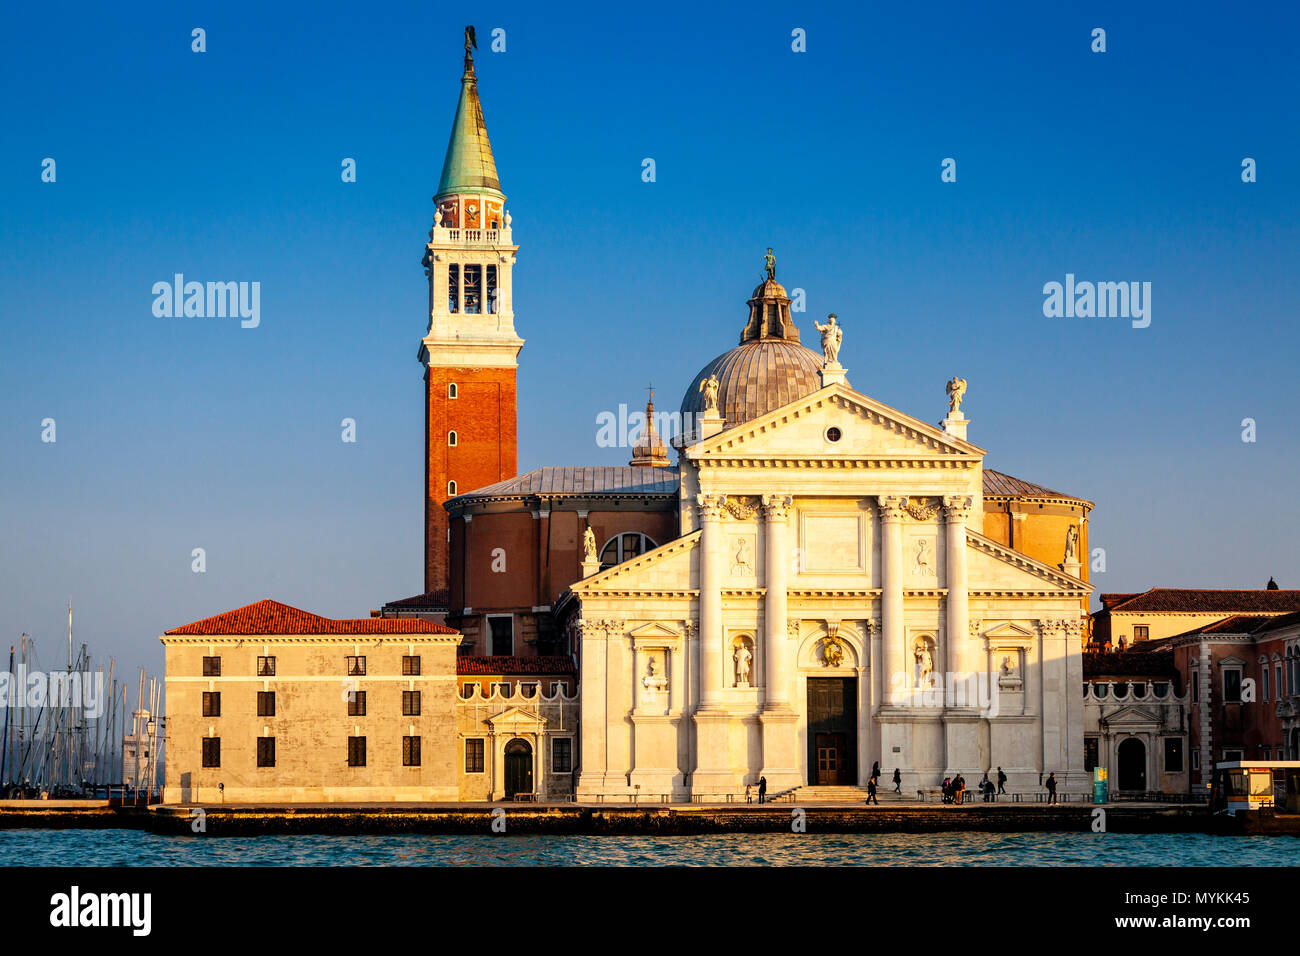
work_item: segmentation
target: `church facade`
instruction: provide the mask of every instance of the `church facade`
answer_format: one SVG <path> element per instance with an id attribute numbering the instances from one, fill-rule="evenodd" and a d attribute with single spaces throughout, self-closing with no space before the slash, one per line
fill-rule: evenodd
<path id="1" fill-rule="evenodd" d="M 852 362 L 856 333 L 834 317 L 813 324 L 822 348 L 806 347 L 768 249 L 764 279 L 750 295 L 738 345 L 707 362 L 685 389 L 678 411 L 690 427 L 664 441 L 648 406 L 646 429 L 626 466 L 545 467 L 517 475 L 516 379 L 523 342 L 514 328 L 513 269 L 518 251 L 487 132 L 468 38 L 460 94 L 422 262 L 429 289 L 427 324 L 419 343 L 425 406 L 425 591 L 371 612 L 371 622 L 329 620 L 277 605 L 265 615 L 243 609 L 167 632 L 168 697 L 186 745 L 167 747 L 168 794 L 204 792 L 228 779 L 247 799 L 405 799 L 725 799 L 764 779 L 770 793 L 810 786 L 862 786 L 876 764 L 887 778 L 897 767 L 908 791 L 937 787 L 944 776 L 1004 769 L 1014 790 L 1038 790 L 1052 773 L 1065 793 L 1086 791 L 1082 658 L 1088 607 L 1087 520 L 1093 503 L 985 468 L 985 450 L 968 440 L 964 380 L 948 382 L 945 418 L 936 426 L 855 391 L 840 356 Z M 308 692 L 347 679 L 351 699 Z M 367 639 L 388 650 L 357 672 Z M 236 711 L 212 708 L 225 683 Z M 251 636 L 267 646 L 251 658 L 243 646 Z"/>

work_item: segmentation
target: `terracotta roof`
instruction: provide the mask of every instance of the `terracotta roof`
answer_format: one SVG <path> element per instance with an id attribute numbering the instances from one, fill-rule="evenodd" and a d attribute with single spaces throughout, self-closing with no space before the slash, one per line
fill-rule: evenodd
<path id="1" fill-rule="evenodd" d="M 984 496 L 1039 497 L 1069 499 L 1092 504 L 1086 500 L 1036 484 L 1015 477 L 989 468 L 983 468 L 983 492 Z"/>
<path id="2" fill-rule="evenodd" d="M 1136 597 L 1140 592 L 1131 592 L 1129 593 L 1121 593 L 1101 594 L 1100 599 L 1103 610 L 1108 610 L 1117 605 Z"/>
<path id="3" fill-rule="evenodd" d="M 361 634 L 455 634 L 460 632 L 443 625 L 416 618 L 389 619 L 385 618 L 329 619 L 268 599 L 166 631 L 166 635 L 196 635 Z"/>
<path id="4" fill-rule="evenodd" d="M 449 589 L 442 589 L 437 591 L 428 592 L 402 599 L 387 602 L 382 606 L 386 609 L 413 609 L 448 610 Z"/>
<path id="5" fill-rule="evenodd" d="M 535 495 L 555 496 L 616 495 L 631 497 L 654 496 L 676 496 L 679 485 L 679 474 L 677 468 L 615 466 L 569 467 L 548 467 L 536 469 L 519 476 L 456 496 L 445 504 L 449 507 L 459 501 L 478 498 L 503 497 L 519 497 Z"/>
<path id="6" fill-rule="evenodd" d="M 1153 588 L 1116 603 L 1107 603 L 1108 594 L 1102 596 L 1103 606 L 1108 610 L 1126 612 L 1179 612 L 1231 614 L 1270 613 L 1287 613 L 1300 610 L 1300 590 L 1232 589 L 1191 589 Z"/>
<path id="7" fill-rule="evenodd" d="M 1261 633 L 1280 629 L 1300 624 L 1300 611 L 1276 617 L 1267 618 L 1255 629 L 1254 633 Z"/>
<path id="8" fill-rule="evenodd" d="M 536 656 L 532 657 L 498 655 L 462 656 L 457 658 L 457 675 L 508 675 L 557 674 L 576 674 L 576 668 L 572 659 L 566 656 Z"/>
<path id="9" fill-rule="evenodd" d="M 1121 653 L 1086 653 L 1082 655 L 1083 672 L 1084 678 L 1129 677 L 1176 677 L 1178 672 L 1171 656 L 1163 655 L 1140 654 L 1126 651 Z"/>

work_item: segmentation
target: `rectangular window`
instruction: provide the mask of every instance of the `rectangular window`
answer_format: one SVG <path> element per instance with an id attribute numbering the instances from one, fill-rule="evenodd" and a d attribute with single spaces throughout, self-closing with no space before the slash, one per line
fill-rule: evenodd
<path id="1" fill-rule="evenodd" d="M 257 715 L 260 717 L 271 717 L 275 716 L 275 691 L 257 692 Z"/>
<path id="2" fill-rule="evenodd" d="M 421 738 L 418 736 L 403 736 L 402 741 L 402 752 L 403 766 L 421 766 Z"/>
<path id="3" fill-rule="evenodd" d="M 1280 663 L 1275 666 L 1275 680 L 1276 694 L 1279 699 L 1286 695 L 1283 683 L 1283 677 L 1282 666 Z"/>
<path id="4" fill-rule="evenodd" d="M 1085 737 L 1085 771 L 1091 773 L 1095 767 L 1099 764 L 1099 741 L 1097 737 Z"/>
<path id="5" fill-rule="evenodd" d="M 1235 669 L 1223 670 L 1223 678 L 1224 698 L 1225 702 L 1240 702 L 1241 698 L 1241 670 Z"/>
<path id="6" fill-rule="evenodd" d="M 487 310 L 490 314 L 494 314 L 498 312 L 497 266 L 493 265 L 486 265 L 486 294 Z"/>
<path id="7" fill-rule="evenodd" d="M 1195 772 L 1201 770 L 1200 750 L 1193 750 L 1191 754 L 1192 762 L 1192 768 Z"/>
<path id="8" fill-rule="evenodd" d="M 419 716 L 421 713 L 421 691 L 402 691 L 402 712 L 403 716 Z"/>
<path id="9" fill-rule="evenodd" d="M 488 617 L 491 643 L 490 655 L 508 656 L 513 655 L 513 615 L 495 615 Z"/>
<path id="10" fill-rule="evenodd" d="M 448 311 L 456 314 L 459 310 L 459 264 L 451 264 L 448 268 Z"/>
<path id="11" fill-rule="evenodd" d="M 220 692 L 203 692 L 202 697 L 202 715 L 205 717 L 219 717 L 221 714 L 221 696 Z"/>
<path id="12" fill-rule="evenodd" d="M 1224 749 L 1222 752 L 1222 760 L 1225 762 L 1230 762 L 1241 761 L 1243 757 L 1242 751 L 1237 749 Z"/>
<path id="13" fill-rule="evenodd" d="M 257 659 L 257 676 L 262 677 L 267 677 L 274 676 L 276 672 L 276 658 L 273 656 L 259 656 Z"/>
<path id="14" fill-rule="evenodd" d="M 467 739 L 465 743 L 465 773 L 484 773 L 484 741 L 480 739 Z"/>
<path id="15" fill-rule="evenodd" d="M 201 755 L 202 767 L 207 768 L 220 768 L 220 737 L 206 737 L 202 739 L 202 751 Z"/>
<path id="16" fill-rule="evenodd" d="M 275 767 L 275 737 L 259 737 L 257 740 L 257 767 Z"/>
<path id="17" fill-rule="evenodd" d="M 221 658 L 218 656 L 204 656 L 202 666 L 202 676 L 209 677 L 221 676 Z"/>
<path id="18" fill-rule="evenodd" d="M 1261 669 L 1260 701 L 1265 701 L 1269 699 L 1269 673 L 1268 668 L 1265 664 Z"/>
<path id="19" fill-rule="evenodd" d="M 403 656 L 402 661 L 402 672 L 403 676 L 419 676 L 421 673 L 421 656 Z"/>
<path id="20" fill-rule="evenodd" d="M 519 682 L 520 697 L 531 698 L 536 697 L 538 690 L 538 682 Z"/>
<path id="21" fill-rule="evenodd" d="M 1200 697 L 1199 682 L 1199 674 L 1194 670 L 1190 672 L 1190 679 L 1192 686 L 1192 702 L 1194 703 L 1199 702 Z"/>
<path id="22" fill-rule="evenodd" d="M 1133 638 L 1134 642 L 1143 641 L 1147 640 L 1149 635 L 1149 626 L 1145 625 L 1133 625 Z"/>
<path id="23" fill-rule="evenodd" d="M 366 716 L 366 692 L 362 691 L 355 691 L 350 694 L 348 701 L 348 716 Z"/>
<path id="24" fill-rule="evenodd" d="M 366 656 L 346 656 L 345 660 L 346 666 L 346 672 L 348 676 L 364 676 L 366 673 Z"/>
<path id="25" fill-rule="evenodd" d="M 572 738 L 553 738 L 552 743 L 552 773 L 570 773 L 572 769 Z"/>
<path id="26" fill-rule="evenodd" d="M 1183 740 L 1179 737 L 1165 737 L 1164 742 L 1164 769 L 1166 773 L 1177 773 L 1183 771 Z"/>
<path id="27" fill-rule="evenodd" d="M 362 736 L 350 736 L 348 739 L 348 765 L 354 767 L 362 767 L 366 766 L 366 737 Z"/>

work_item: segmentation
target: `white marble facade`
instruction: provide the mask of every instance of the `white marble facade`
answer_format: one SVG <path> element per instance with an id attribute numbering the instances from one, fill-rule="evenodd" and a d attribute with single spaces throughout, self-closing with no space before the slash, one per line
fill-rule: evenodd
<path id="1" fill-rule="evenodd" d="M 905 792 L 937 785 L 945 775 L 961 771 L 970 782 L 1001 765 L 1015 790 L 1041 789 L 1041 780 L 1054 771 L 1063 791 L 1084 792 L 1081 644 L 1085 582 L 982 537 L 982 450 L 965 440 L 965 419 L 939 428 L 899 413 L 827 376 L 821 390 L 731 429 L 708 419 L 682 449 L 679 539 L 574 584 L 573 644 L 579 651 L 582 727 L 577 792 L 579 799 L 668 794 L 676 800 L 738 793 L 765 776 L 771 793 L 823 781 L 864 785 L 875 760 L 886 778 L 900 768 Z M 830 700 L 834 723 L 835 735 L 810 726 L 810 698 Z"/>

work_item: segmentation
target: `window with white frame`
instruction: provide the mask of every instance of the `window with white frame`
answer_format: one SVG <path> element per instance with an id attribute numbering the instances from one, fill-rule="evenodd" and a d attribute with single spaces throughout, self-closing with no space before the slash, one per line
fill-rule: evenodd
<path id="1" fill-rule="evenodd" d="M 448 383 L 448 399 L 458 399 L 458 388 L 457 383 Z"/>
<path id="2" fill-rule="evenodd" d="M 456 431 L 452 430 L 447 433 L 447 440 L 448 446 L 453 447 L 457 446 L 458 442 L 458 436 Z"/>

